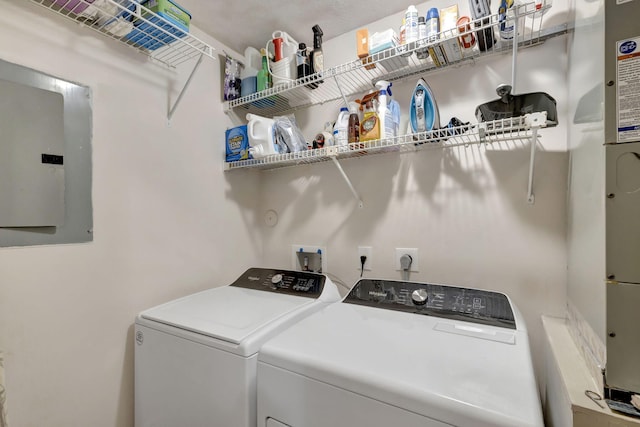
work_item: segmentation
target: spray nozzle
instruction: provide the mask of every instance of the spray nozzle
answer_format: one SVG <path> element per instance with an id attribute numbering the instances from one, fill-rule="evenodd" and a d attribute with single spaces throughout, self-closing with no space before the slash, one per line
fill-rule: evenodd
<path id="1" fill-rule="evenodd" d="M 392 94 L 391 89 L 392 83 L 384 80 L 380 80 L 375 83 L 376 88 L 380 91 L 385 90 L 388 95 L 391 96 Z"/>

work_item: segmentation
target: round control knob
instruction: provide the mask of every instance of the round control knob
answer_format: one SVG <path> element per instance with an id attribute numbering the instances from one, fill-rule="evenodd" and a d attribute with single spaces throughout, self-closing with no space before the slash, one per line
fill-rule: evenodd
<path id="1" fill-rule="evenodd" d="M 281 274 L 276 274 L 271 278 L 272 288 L 277 289 L 277 288 L 282 286 L 283 282 L 283 275 Z"/>
<path id="2" fill-rule="evenodd" d="M 421 306 L 425 305 L 428 299 L 428 294 L 426 290 L 422 288 L 413 291 L 411 295 L 412 302 L 416 305 Z"/>

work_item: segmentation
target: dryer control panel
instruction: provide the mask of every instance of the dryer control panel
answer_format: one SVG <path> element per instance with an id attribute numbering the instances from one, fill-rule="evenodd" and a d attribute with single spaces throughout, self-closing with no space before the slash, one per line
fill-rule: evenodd
<path id="1" fill-rule="evenodd" d="M 344 300 L 345 303 L 355 304 L 425 315 L 449 318 L 512 329 L 516 329 L 515 319 L 511 305 L 506 295 L 497 292 L 437 284 L 385 280 L 361 279 L 352 289 Z"/>
<path id="2" fill-rule="evenodd" d="M 324 288 L 326 277 L 320 274 L 298 271 L 279 270 L 260 268 L 250 268 L 238 278 L 235 282 L 230 285 L 249 289 L 288 294 L 313 298 L 317 298 L 321 295 Z"/>

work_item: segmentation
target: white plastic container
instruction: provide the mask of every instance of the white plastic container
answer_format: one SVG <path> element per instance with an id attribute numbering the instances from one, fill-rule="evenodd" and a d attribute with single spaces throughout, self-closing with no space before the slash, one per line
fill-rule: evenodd
<path id="1" fill-rule="evenodd" d="M 253 158 L 258 159 L 275 154 L 280 154 L 276 142 L 274 124 L 275 123 L 273 119 L 268 118 L 248 113 L 245 118 L 248 120 L 247 129 L 248 139 L 250 147 L 249 151 Z"/>
<path id="2" fill-rule="evenodd" d="M 292 64 L 295 64 L 295 61 L 292 61 L 291 57 L 286 57 L 281 60 L 276 62 L 271 62 L 270 70 L 272 75 L 273 87 L 284 85 L 292 81 L 296 79 L 292 78 Z M 295 73 L 293 76 L 295 77 Z"/>
<path id="3" fill-rule="evenodd" d="M 410 5 L 407 10 L 405 14 L 405 44 L 411 43 L 417 41 L 419 36 L 418 19 L 418 13 L 417 9 L 414 5 Z"/>
<path id="4" fill-rule="evenodd" d="M 341 107 L 340 111 L 333 128 L 334 145 L 338 146 L 341 145 L 348 145 L 348 133 L 349 115 L 349 111 L 347 107 Z"/>

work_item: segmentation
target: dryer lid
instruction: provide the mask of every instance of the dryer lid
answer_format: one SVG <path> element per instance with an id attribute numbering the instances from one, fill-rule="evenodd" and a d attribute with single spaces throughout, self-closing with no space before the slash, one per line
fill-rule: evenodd
<path id="1" fill-rule="evenodd" d="M 277 294 L 232 286 L 225 286 L 204 291 L 150 309 L 141 313 L 142 318 L 168 325 L 184 330 L 207 336 L 234 344 L 239 344 L 262 328 L 282 317 L 306 305 L 314 303 L 313 299 L 283 294 Z"/>

